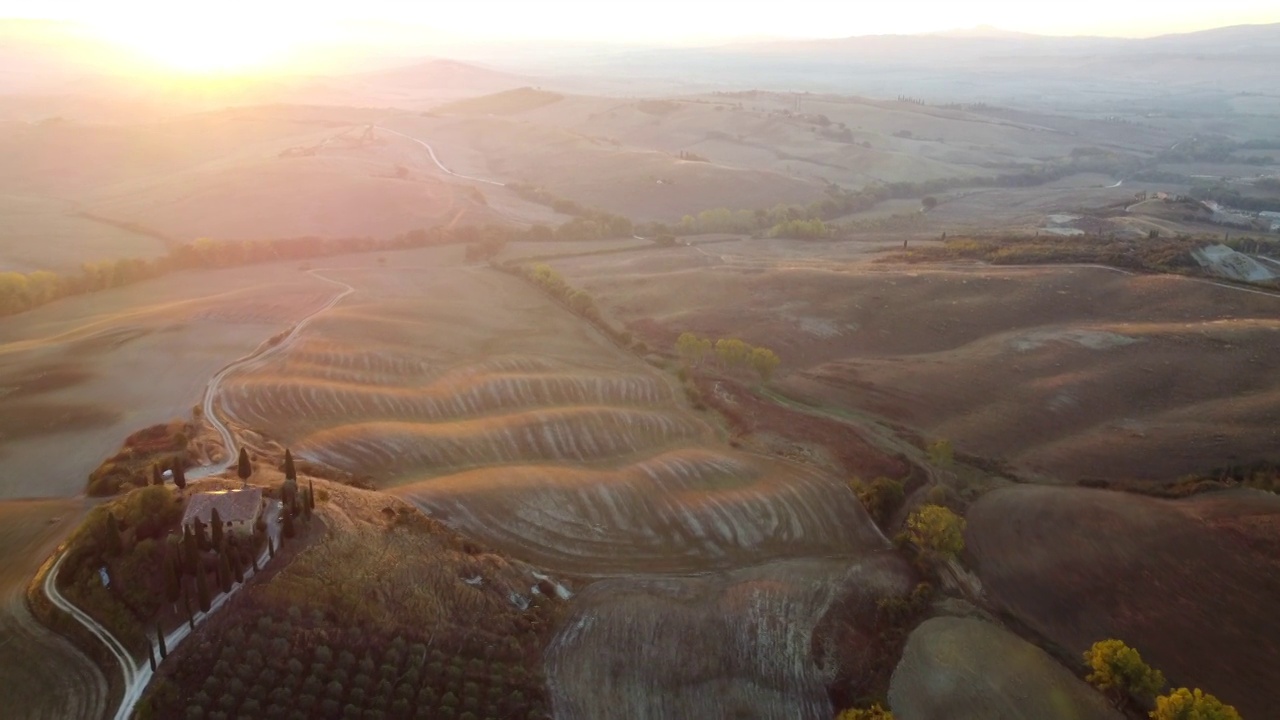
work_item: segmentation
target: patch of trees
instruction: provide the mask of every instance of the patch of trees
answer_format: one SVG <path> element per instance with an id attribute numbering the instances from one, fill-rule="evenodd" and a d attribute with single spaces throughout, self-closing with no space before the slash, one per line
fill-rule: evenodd
<path id="1" fill-rule="evenodd" d="M 691 162 L 709 163 L 710 159 L 702 155 L 689 151 L 681 150 L 678 154 L 678 159 Z"/>
<path id="2" fill-rule="evenodd" d="M 677 339 L 675 347 L 677 353 L 690 367 L 699 368 L 707 358 L 714 356 L 720 368 L 727 371 L 742 368 L 750 368 L 757 373 L 762 382 L 768 382 L 780 364 L 780 360 L 774 351 L 765 347 L 756 347 L 735 338 L 724 338 L 713 341 L 709 338 L 702 338 L 691 332 L 684 332 Z"/>
<path id="3" fill-rule="evenodd" d="M 879 477 L 869 482 L 855 479 L 850 485 L 872 519 L 883 529 L 893 515 L 901 506 L 905 498 L 904 482 L 885 477 Z"/>
<path id="4" fill-rule="evenodd" d="M 579 241 L 631 237 L 634 233 L 632 221 L 628 218 L 602 210 L 586 207 L 574 201 L 563 198 L 540 186 L 525 183 L 513 182 L 505 186 L 524 199 L 549 207 L 558 213 L 573 216 L 574 219 L 551 231 L 552 236 L 544 239 Z"/>
<path id="5" fill-rule="evenodd" d="M 1083 661 L 1090 671 L 1086 680 L 1106 695 L 1117 709 L 1123 710 L 1135 706 L 1155 708 L 1148 713 L 1151 720 L 1242 720 L 1236 709 L 1199 689 L 1177 688 L 1164 695 L 1158 695 L 1167 685 L 1163 673 L 1144 662 L 1137 650 L 1116 639 L 1107 639 L 1095 643 L 1083 654 Z"/>
<path id="6" fill-rule="evenodd" d="M 504 267 L 500 269 L 513 273 L 530 281 L 564 307 L 586 320 L 621 346 L 639 352 L 647 350 L 643 343 L 635 340 L 631 332 L 614 326 L 604 318 L 591 295 L 583 290 L 575 288 L 568 284 L 560 274 L 548 265 L 540 263 L 528 266 Z"/>
<path id="7" fill-rule="evenodd" d="M 147 486 L 132 491 L 113 502 L 95 507 L 67 541 L 68 552 L 57 581 L 60 590 L 99 621 L 128 646 L 136 651 L 149 644 L 150 629 L 165 600 L 166 564 L 170 559 L 167 537 L 181 519 L 183 504 L 164 486 Z M 100 570 L 105 570 L 108 585 L 104 586 Z"/>
<path id="8" fill-rule="evenodd" d="M 475 627 L 471 633 L 445 623 L 422 627 L 387 628 L 357 624 L 319 609 L 308 611 L 278 603 L 266 595 L 247 597 L 238 622 L 218 623 L 204 642 L 183 645 L 179 662 L 167 667 L 139 707 L 139 718 L 185 717 L 206 720 L 234 719 L 238 717 L 407 720 L 417 718 L 471 720 L 492 718 L 549 719 L 549 704 L 539 666 L 528 662 L 528 657 L 540 658 L 540 641 L 528 635 L 503 636 Z"/>
<path id="9" fill-rule="evenodd" d="M 154 425 L 129 435 L 120 450 L 105 460 L 89 475 L 86 490 L 90 496 L 103 497 L 151 484 L 164 485 L 163 471 L 170 470 L 180 489 L 186 482 L 182 472 L 191 461 L 190 442 L 196 431 L 194 424 L 178 420 L 167 423 Z"/>

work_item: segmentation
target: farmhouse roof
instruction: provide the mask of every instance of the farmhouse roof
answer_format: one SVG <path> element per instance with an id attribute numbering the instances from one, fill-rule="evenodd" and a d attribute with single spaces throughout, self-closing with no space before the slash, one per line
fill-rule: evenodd
<path id="1" fill-rule="evenodd" d="M 261 506 L 262 492 L 260 488 L 246 488 L 242 489 L 204 492 L 192 495 L 189 499 L 182 521 L 184 525 L 193 523 L 197 516 L 204 524 L 211 521 L 212 511 L 216 508 L 222 522 L 250 522 L 255 520 Z"/>

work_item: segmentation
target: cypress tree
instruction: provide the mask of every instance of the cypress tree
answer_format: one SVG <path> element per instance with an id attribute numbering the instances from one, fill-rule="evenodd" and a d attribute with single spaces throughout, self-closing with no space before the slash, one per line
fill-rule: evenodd
<path id="1" fill-rule="evenodd" d="M 235 583 L 242 584 L 244 580 L 244 564 L 242 560 L 241 554 L 238 548 L 229 548 L 231 569 Z"/>
<path id="2" fill-rule="evenodd" d="M 180 460 L 175 460 L 171 467 L 171 471 L 174 477 L 175 486 L 180 489 L 184 489 L 186 486 L 185 471 Z"/>
<path id="3" fill-rule="evenodd" d="M 196 572 L 196 583 L 198 600 L 199 606 L 202 612 L 209 612 L 210 608 L 210 597 L 206 574 L 202 568 L 198 568 Z"/>
<path id="4" fill-rule="evenodd" d="M 308 490 L 308 504 L 310 510 L 314 510 L 315 506 L 315 493 L 313 485 L 313 481 L 309 479 Z"/>
<path id="5" fill-rule="evenodd" d="M 268 535 L 268 549 L 269 559 L 273 559 L 275 555 L 275 548 L 272 539 Z"/>
<path id="6" fill-rule="evenodd" d="M 186 566 L 186 571 L 190 574 L 195 575 L 199 569 L 199 560 L 198 545 L 194 533 L 190 530 L 189 526 L 184 526 L 183 530 L 184 534 L 183 542 L 184 558 Z"/>
<path id="7" fill-rule="evenodd" d="M 112 556 L 119 556 L 123 551 L 123 542 L 120 530 L 114 514 L 109 512 L 106 523 L 107 527 L 107 535 L 106 539 L 107 547 L 107 553 Z"/>
<path id="8" fill-rule="evenodd" d="M 155 672 L 157 668 L 155 657 L 154 650 L 148 642 L 148 653 L 149 665 L 152 672 Z"/>
<path id="9" fill-rule="evenodd" d="M 212 545 L 216 548 L 221 549 L 223 544 L 223 523 L 217 508 L 213 508 L 211 514 Z"/>
<path id="10" fill-rule="evenodd" d="M 219 556 L 217 567 L 217 578 L 221 592 L 226 593 L 230 592 L 231 588 L 231 573 L 227 557 L 224 553 Z"/>
<path id="11" fill-rule="evenodd" d="M 288 480 L 296 480 L 296 471 L 293 458 L 289 449 L 286 450 L 284 461 L 284 468 L 285 478 Z"/>
<path id="12" fill-rule="evenodd" d="M 252 473 L 252 468 L 246 448 L 242 446 L 239 452 L 237 467 L 237 475 L 242 480 L 247 480 Z"/>
<path id="13" fill-rule="evenodd" d="M 178 562 L 176 556 L 169 562 L 165 564 L 167 569 L 166 576 L 165 593 L 167 601 L 171 603 L 176 603 L 181 594 L 179 575 L 179 571 L 177 567 Z"/>
<path id="14" fill-rule="evenodd" d="M 156 632 L 158 642 L 159 654 L 162 661 L 167 658 L 167 649 L 165 636 L 160 626 L 157 623 Z"/>
<path id="15" fill-rule="evenodd" d="M 189 629 L 193 631 L 195 630 L 195 626 L 193 612 L 192 612 L 189 598 L 184 589 L 183 598 L 183 605 L 188 619 Z"/>
<path id="16" fill-rule="evenodd" d="M 202 551 L 207 551 L 211 548 L 206 524 L 197 517 L 193 518 L 194 532 L 197 548 Z"/>
<path id="17" fill-rule="evenodd" d="M 292 508 L 286 508 L 283 514 L 283 527 L 282 531 L 285 538 L 292 539 L 295 535 L 296 531 L 295 530 L 293 517 L 294 515 Z"/>

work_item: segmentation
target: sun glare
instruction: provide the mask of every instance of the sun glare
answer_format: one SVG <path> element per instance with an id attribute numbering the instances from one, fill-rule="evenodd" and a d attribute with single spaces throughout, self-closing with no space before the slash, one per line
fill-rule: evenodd
<path id="1" fill-rule="evenodd" d="M 156 70 L 195 75 L 228 75 L 251 74 L 280 69 L 289 60 L 292 53 L 305 38 L 302 29 L 262 16 L 250 17 L 237 14 L 193 13 L 186 11 L 179 15 L 151 14 L 107 19 L 94 24 L 104 38 L 129 50 Z"/>

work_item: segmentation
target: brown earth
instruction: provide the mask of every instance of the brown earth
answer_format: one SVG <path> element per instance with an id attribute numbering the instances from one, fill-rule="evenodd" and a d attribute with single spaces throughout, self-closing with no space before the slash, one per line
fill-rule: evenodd
<path id="1" fill-rule="evenodd" d="M 906 266 L 868 261 L 881 243 L 811 243 L 743 240 L 644 253 L 572 258 L 551 262 L 572 284 L 590 291 L 608 314 L 654 348 L 672 348 L 676 336 L 686 330 L 710 337 L 735 337 L 774 349 L 783 361 L 773 387 L 808 404 L 839 411 L 864 411 L 910 427 L 929 438 L 950 438 L 959 450 L 1007 460 L 1026 475 L 1060 479 L 1103 478 L 1167 481 L 1224 464 L 1266 457 L 1276 447 L 1280 388 L 1265 358 L 1279 350 L 1275 314 L 1280 298 L 1176 276 L 1133 276 L 1101 268 L 1063 266 L 1014 268 L 961 264 Z"/>
<path id="2" fill-rule="evenodd" d="M 1100 490 L 1023 486 L 994 491 L 972 506 L 968 515 L 967 552 L 991 600 L 1069 656 L 1077 657 L 1098 639 L 1117 638 L 1138 649 L 1145 660 L 1165 673 L 1172 687 L 1198 687 L 1237 707 L 1245 718 L 1269 717 L 1280 699 L 1273 677 L 1280 660 L 1280 618 L 1273 610 L 1280 598 L 1280 496 L 1249 490 L 1223 491 L 1174 502 Z"/>

